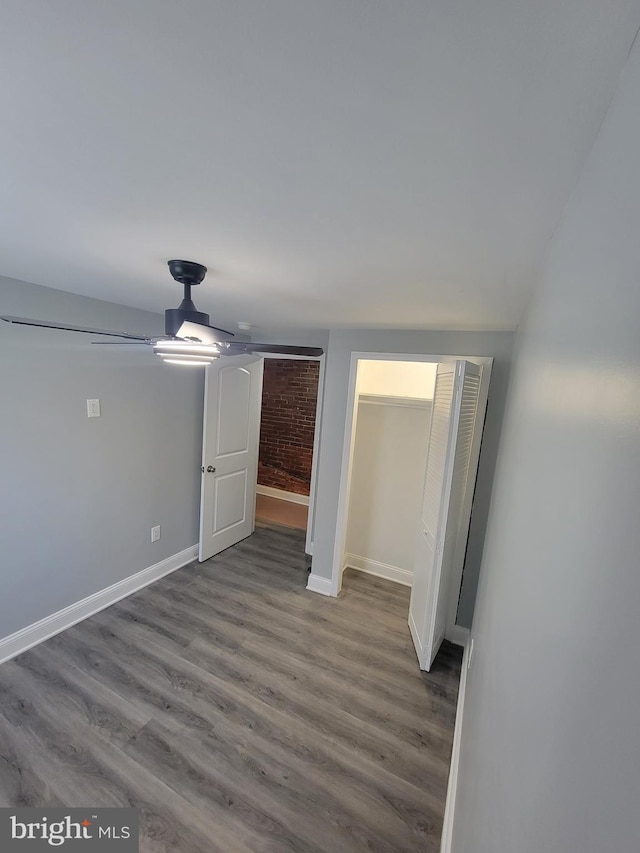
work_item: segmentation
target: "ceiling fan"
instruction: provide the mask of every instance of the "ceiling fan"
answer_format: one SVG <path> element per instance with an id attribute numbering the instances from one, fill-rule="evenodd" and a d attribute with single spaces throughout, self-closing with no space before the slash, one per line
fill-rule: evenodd
<path id="1" fill-rule="evenodd" d="M 2 320 L 15 324 L 62 330 L 125 339 L 121 341 L 93 341 L 94 344 L 140 344 L 152 346 L 154 353 L 160 356 L 167 363 L 205 367 L 219 357 L 254 353 L 294 355 L 312 357 L 320 356 L 324 352 L 321 348 L 238 341 L 232 341 L 234 334 L 209 324 L 209 315 L 197 310 L 191 298 L 191 287 L 202 282 L 207 271 L 206 267 L 196 262 L 181 260 L 169 260 L 168 264 L 172 277 L 184 287 L 184 295 L 180 307 L 165 310 L 165 335 L 152 337 L 126 332 L 113 331 L 5 315 L 0 316 Z"/>

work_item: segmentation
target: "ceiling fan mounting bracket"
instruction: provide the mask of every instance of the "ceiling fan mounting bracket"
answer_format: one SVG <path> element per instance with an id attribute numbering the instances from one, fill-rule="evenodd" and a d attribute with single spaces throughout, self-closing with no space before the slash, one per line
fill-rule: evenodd
<path id="1" fill-rule="evenodd" d="M 206 276 L 207 268 L 203 265 L 196 262 L 174 259 L 168 261 L 168 266 L 173 279 L 182 284 L 190 286 L 200 284 Z"/>

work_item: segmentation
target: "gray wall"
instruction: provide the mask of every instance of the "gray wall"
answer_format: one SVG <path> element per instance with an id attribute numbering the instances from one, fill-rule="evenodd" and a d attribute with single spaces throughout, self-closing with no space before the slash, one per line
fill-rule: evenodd
<path id="1" fill-rule="evenodd" d="M 640 174 L 640 43 L 636 43 L 613 103 L 555 237 L 541 285 L 519 333 L 473 628 L 474 654 L 468 682 L 462 732 L 459 792 L 453 831 L 453 853 L 636 853 L 640 846 L 640 668 L 637 655 L 640 608 Z"/>
<path id="2" fill-rule="evenodd" d="M 148 348 L 91 346 L 85 336 L 0 324 L 0 570 L 2 589 L 0 597 L 0 638 L 7 635 L 196 543 L 198 534 L 203 372 L 162 365 Z M 0 313 L 157 334 L 163 330 L 163 317 L 0 277 Z M 86 398 L 100 398 L 103 416 L 91 420 L 86 417 Z M 151 545 L 149 528 L 157 523 L 162 526 L 162 540 Z"/>
<path id="3" fill-rule="evenodd" d="M 495 360 L 475 497 L 458 619 L 459 624 L 469 627 L 473 609 L 493 481 L 494 469 L 504 409 L 513 339 L 513 333 L 375 330 L 337 330 L 330 333 L 327 354 L 321 439 L 319 452 L 318 475 L 312 571 L 322 577 L 331 578 L 346 414 L 351 353 L 356 351 L 445 355 L 493 356 Z"/>

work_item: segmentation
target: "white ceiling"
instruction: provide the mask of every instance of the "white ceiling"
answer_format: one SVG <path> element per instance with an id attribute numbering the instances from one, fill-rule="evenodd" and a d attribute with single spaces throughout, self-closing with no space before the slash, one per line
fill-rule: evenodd
<path id="1" fill-rule="evenodd" d="M 193 296 L 219 323 L 245 319 L 260 328 L 355 326 L 502 329 L 516 326 L 526 294 L 601 121 L 640 20 L 638 0 L 246 0 L 4 0 L 0 30 L 2 128 L 0 132 L 0 274 L 150 310 L 176 306 L 180 294 L 166 271 L 165 260 L 178 256 L 206 263 L 210 275 Z"/>

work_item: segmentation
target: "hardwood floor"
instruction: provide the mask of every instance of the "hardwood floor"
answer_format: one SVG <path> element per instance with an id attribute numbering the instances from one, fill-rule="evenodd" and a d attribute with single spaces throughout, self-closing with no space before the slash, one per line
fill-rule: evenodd
<path id="1" fill-rule="evenodd" d="M 0 667 L 0 806 L 130 806 L 140 808 L 141 851 L 184 853 L 281 853 L 351 853 L 355 851 L 439 851 L 462 650 L 445 644 L 430 675 L 419 672 L 406 625 L 408 589 L 348 570 L 342 596 L 335 601 L 306 591 L 302 532 L 273 527 L 259 529 L 252 537 L 203 564 L 187 566 Z"/>
<path id="2" fill-rule="evenodd" d="M 308 518 L 308 506 L 291 502 L 265 495 L 256 494 L 256 521 L 288 527 L 291 527 L 306 531 Z"/>

